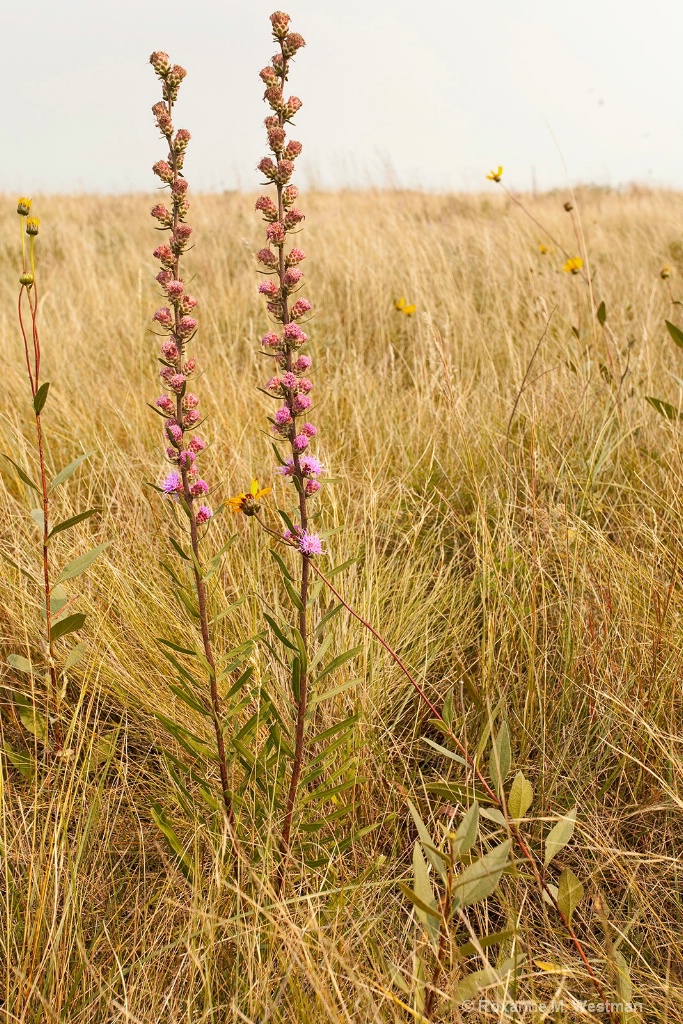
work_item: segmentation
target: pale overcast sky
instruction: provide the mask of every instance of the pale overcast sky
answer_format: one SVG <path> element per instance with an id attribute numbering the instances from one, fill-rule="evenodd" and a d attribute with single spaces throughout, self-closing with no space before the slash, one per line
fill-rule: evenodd
<path id="1" fill-rule="evenodd" d="M 671 0 L 648 4 L 638 0 L 392 0 L 291 0 L 283 5 L 308 44 L 295 61 L 290 85 L 304 102 L 294 136 L 304 142 L 300 179 L 322 186 L 387 184 L 443 190 L 482 189 L 488 168 L 503 163 L 509 186 L 527 190 L 534 180 L 540 189 L 584 181 L 618 185 L 634 181 L 683 188 L 683 2 Z M 164 154 L 149 109 L 158 96 L 156 80 L 147 59 L 151 49 L 163 49 L 188 69 L 174 120 L 194 136 L 185 168 L 195 190 L 257 189 L 260 177 L 254 167 L 263 154 L 263 87 L 257 73 L 274 52 L 267 17 L 276 4 L 260 0 L 38 0 L 8 3 L 2 16 L 4 44 L 0 70 L 0 129 L 3 138 L 0 191 L 115 192 L 153 189 L 152 163 Z"/>

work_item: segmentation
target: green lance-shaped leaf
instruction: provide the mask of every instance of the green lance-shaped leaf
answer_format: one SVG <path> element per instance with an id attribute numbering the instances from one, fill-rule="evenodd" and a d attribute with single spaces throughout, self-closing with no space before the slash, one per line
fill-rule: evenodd
<path id="1" fill-rule="evenodd" d="M 555 856 L 564 848 L 571 839 L 575 826 L 577 810 L 576 805 L 552 827 L 548 835 L 545 844 L 545 849 L 544 866 L 547 867 Z"/>
<path id="2" fill-rule="evenodd" d="M 447 877 L 447 872 L 442 859 L 434 851 L 436 845 L 432 839 L 430 834 L 417 809 L 410 799 L 408 799 L 408 806 L 425 853 L 429 861 L 434 869 L 445 881 Z"/>
<path id="3" fill-rule="evenodd" d="M 413 852 L 414 886 L 415 893 L 422 905 L 430 909 L 426 912 L 415 903 L 416 914 L 423 924 L 432 942 L 436 947 L 439 938 L 441 919 L 428 870 L 427 864 L 422 853 L 420 844 L 416 841 Z"/>
<path id="4" fill-rule="evenodd" d="M 497 973 L 493 967 L 488 966 L 483 969 L 468 974 L 458 985 L 454 994 L 453 1000 L 456 1005 L 461 1005 L 474 999 L 479 992 L 492 986 L 497 984 L 499 980 Z"/>
<path id="5" fill-rule="evenodd" d="M 111 545 L 112 541 L 107 541 L 73 560 L 63 568 L 56 582 L 60 583 L 76 577 L 88 569 L 97 558 Z"/>
<path id="6" fill-rule="evenodd" d="M 49 487 L 50 491 L 65 482 L 85 460 L 95 454 L 95 449 L 78 457 L 60 471 L 54 478 Z"/>
<path id="7" fill-rule="evenodd" d="M 646 396 L 646 401 L 661 415 L 671 421 L 678 419 L 679 415 L 677 409 L 669 403 L 661 399 L 651 396 Z"/>
<path id="8" fill-rule="evenodd" d="M 456 831 L 453 843 L 454 855 L 460 859 L 469 851 L 476 841 L 478 833 L 479 813 L 479 804 L 475 801 L 465 814 Z"/>
<path id="9" fill-rule="evenodd" d="M 597 312 L 597 319 L 601 326 L 605 325 L 607 317 L 606 306 L 604 301 L 601 301 L 598 307 Z"/>
<path id="10" fill-rule="evenodd" d="M 166 814 L 159 804 L 156 803 L 151 806 L 151 813 L 155 822 L 164 835 L 176 859 L 179 866 L 188 879 L 191 879 L 192 873 L 192 863 L 180 840 Z"/>
<path id="11" fill-rule="evenodd" d="M 467 906 L 485 899 L 494 892 L 507 865 L 511 842 L 507 840 L 487 854 L 475 861 L 456 879 L 453 892 L 454 899 L 453 906 Z"/>
<path id="12" fill-rule="evenodd" d="M 23 726 L 40 741 L 45 741 L 47 737 L 48 733 L 47 723 L 44 717 L 37 710 L 31 701 L 26 698 L 23 694 L 15 693 L 14 697 L 14 701 L 18 716 Z"/>
<path id="13" fill-rule="evenodd" d="M 45 382 L 37 391 L 33 400 L 34 411 L 36 416 L 40 415 L 47 399 L 50 385 L 50 382 Z"/>
<path id="14" fill-rule="evenodd" d="M 569 923 L 571 923 L 573 912 L 580 903 L 584 895 L 584 888 L 582 884 L 570 868 L 565 868 L 562 872 L 559 879 L 557 900 L 559 909 L 564 915 Z"/>
<path id="15" fill-rule="evenodd" d="M 502 792 L 503 784 L 510 770 L 511 760 L 511 750 L 509 733 L 507 722 L 503 722 L 493 742 L 489 763 L 489 775 L 498 793 Z"/>
<path id="16" fill-rule="evenodd" d="M 666 327 L 670 335 L 677 346 L 683 348 L 683 331 L 671 322 L 665 320 Z"/>
<path id="17" fill-rule="evenodd" d="M 87 643 L 84 641 L 75 645 L 68 654 L 63 666 L 63 671 L 67 672 L 75 666 L 84 654 L 87 648 Z"/>
<path id="18" fill-rule="evenodd" d="M 623 955 L 619 950 L 615 950 L 614 955 L 614 959 L 616 971 L 616 984 L 620 1002 L 625 1003 L 632 1003 L 633 988 L 628 965 Z M 623 1019 L 629 1019 L 625 1014 Z M 630 1018 L 635 1021 L 635 1015 Z"/>
<path id="19" fill-rule="evenodd" d="M 21 480 L 28 486 L 40 494 L 40 489 L 38 486 L 25 472 L 12 458 L 4 453 L 0 453 L 15 469 Z"/>
<path id="20" fill-rule="evenodd" d="M 7 663 L 16 671 L 31 675 L 33 671 L 33 668 L 29 660 L 24 657 L 17 654 L 10 654 L 7 658 Z"/>
<path id="21" fill-rule="evenodd" d="M 527 780 L 522 772 L 518 771 L 511 786 L 508 798 L 508 810 L 511 818 L 516 819 L 523 818 L 533 801 L 534 792 L 531 783 Z"/>
<path id="22" fill-rule="evenodd" d="M 29 755 L 23 752 L 15 751 L 6 740 L 1 747 L 5 756 L 12 766 L 20 772 L 20 774 L 30 781 L 32 781 L 35 775 L 36 767 L 35 763 Z M 0 787 L 1 785 L 1 775 L 0 777 Z"/>
<path id="23" fill-rule="evenodd" d="M 52 626 L 50 632 L 50 640 L 54 641 L 72 632 L 79 630 L 84 624 L 86 617 L 85 613 L 76 613 L 59 620 Z"/>
<path id="24" fill-rule="evenodd" d="M 102 511 L 102 507 L 95 507 L 80 513 L 70 518 L 59 523 L 53 527 L 48 536 L 48 539 L 70 528 L 94 515 L 94 514 Z"/>

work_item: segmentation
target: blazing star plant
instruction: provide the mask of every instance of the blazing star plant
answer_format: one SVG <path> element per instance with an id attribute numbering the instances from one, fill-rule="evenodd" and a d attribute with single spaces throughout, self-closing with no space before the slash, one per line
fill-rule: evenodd
<path id="1" fill-rule="evenodd" d="M 198 301 L 186 291 L 180 264 L 193 230 L 185 221 L 189 212 L 188 183 L 182 172 L 190 134 L 185 128 L 174 129 L 173 110 L 186 71 L 178 65 L 171 65 L 167 53 L 155 51 L 149 59 L 162 85 L 162 99 L 152 107 L 157 126 L 168 145 L 168 158 L 155 163 L 153 170 L 170 194 L 170 208 L 160 202 L 150 211 L 160 230 L 169 232 L 168 240 L 157 247 L 153 254 L 161 266 L 156 278 L 166 301 L 154 314 L 153 320 L 162 337 L 159 354 L 161 369 L 159 375 L 164 391 L 154 404 L 164 421 L 163 432 L 166 457 L 169 467 L 158 490 L 182 508 L 188 520 L 191 554 L 186 553 L 176 539 L 171 542 L 191 569 L 195 601 L 188 595 L 177 577 L 173 577 L 180 598 L 201 631 L 201 645 L 194 651 L 170 641 L 163 641 L 167 657 L 170 649 L 197 658 L 208 676 L 209 704 L 193 690 L 194 678 L 170 655 L 172 662 L 179 674 L 179 685 L 173 691 L 192 708 L 210 718 L 213 724 L 223 803 L 232 829 L 234 818 L 218 684 L 218 672 L 211 636 L 206 581 L 215 571 L 221 551 L 204 570 L 201 558 L 201 533 L 207 529 L 213 513 L 208 501 L 209 485 L 199 472 L 198 461 L 207 444 L 196 431 L 200 423 L 199 397 L 189 388 L 198 363 L 188 350 L 196 336 L 198 325 L 194 312 Z"/>

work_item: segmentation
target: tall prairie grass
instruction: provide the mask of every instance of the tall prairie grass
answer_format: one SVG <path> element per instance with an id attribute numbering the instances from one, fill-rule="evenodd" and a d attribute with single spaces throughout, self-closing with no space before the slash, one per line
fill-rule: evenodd
<path id="1" fill-rule="evenodd" d="M 506 197 L 343 192 L 307 195 L 308 290 L 317 298 L 313 351 L 325 387 L 320 389 L 321 456 L 334 480 L 323 494 L 325 525 L 345 527 L 327 540 L 335 564 L 356 558 L 340 584 L 345 597 L 391 641 L 435 703 L 454 686 L 459 733 L 476 746 L 487 711 L 504 701 L 516 764 L 535 785 L 534 815 L 543 820 L 578 803 L 576 837 L 562 855 L 587 888 L 574 922 L 596 972 L 606 978 L 614 944 L 628 961 L 643 1020 L 683 1021 L 681 845 L 683 838 L 683 568 L 680 564 L 683 467 L 679 425 L 657 415 L 646 395 L 681 404 L 683 357 L 665 332 L 664 318 L 683 323 L 658 272 L 670 263 L 673 295 L 683 297 L 683 196 L 661 192 L 581 190 L 576 197 L 597 298 L 605 303 L 612 341 L 606 340 L 581 281 L 561 271 L 563 257 Z M 94 504 L 105 511 L 77 535 L 84 551 L 102 535 L 116 540 L 80 584 L 89 652 L 64 682 L 71 718 L 60 769 L 31 776 L 1 755 L 0 890 L 0 1016 L 6 1022 L 297 1022 L 404 1021 L 412 1018 L 385 965 L 392 961 L 410 979 L 416 933 L 396 880 L 410 875 L 414 830 L 405 799 L 411 797 L 438 830 L 450 808 L 425 795 L 425 784 L 449 773 L 449 764 L 422 741 L 432 727 L 404 676 L 353 619 L 335 618 L 337 650 L 363 645 L 357 681 L 326 706 L 331 721 L 359 709 L 359 825 L 377 825 L 312 886 L 296 887 L 306 869 L 294 864 L 287 899 L 275 901 L 267 878 L 238 881 L 222 867 L 221 852 L 180 812 L 174 822 L 196 870 L 191 884 L 178 869 L 148 809 L 156 800 L 172 812 L 175 791 L 160 753 L 159 708 L 196 729 L 185 704 L 173 704 L 156 636 L 182 634 L 184 615 L 170 603 L 159 562 L 168 554 L 163 519 L 144 482 L 157 482 L 158 421 L 145 404 L 157 354 L 147 326 L 157 296 L 150 259 L 149 197 L 41 197 L 43 375 L 50 381 L 48 464 L 59 468 L 82 450 L 100 453 L 55 503 L 60 520 Z M 217 442 L 204 453 L 205 471 L 225 499 L 252 478 L 273 481 L 273 450 L 261 427 L 268 402 L 252 385 L 264 372 L 255 341 L 263 330 L 252 260 L 260 232 L 250 196 L 195 197 L 191 287 L 203 308 L 202 402 Z M 0 449 L 32 469 L 31 419 L 15 319 L 14 198 L 0 215 L 0 356 L 4 368 Z M 539 998 L 589 996 L 585 968 L 550 913 L 524 907 L 503 887 L 500 904 L 529 952 L 524 985 Z M 245 599 L 216 626 L 220 645 L 242 643 L 244 619 L 260 630 L 263 604 L 278 609 L 281 598 L 268 567 L 268 536 L 224 519 L 215 527 L 240 533 L 220 571 L 225 607 Z M 7 564 L 0 575 L 1 651 L 31 651 L 39 621 L 33 588 Z M 35 525 L 22 483 L 9 471 L 0 483 L 0 546 L 17 563 L 35 547 Z M 577 246 L 562 194 L 524 198 L 531 211 L 573 253 Z M 2 739 L 31 760 L 32 745 L 10 698 L 17 681 L 4 664 L 0 700 Z M 256 676 L 268 674 L 269 651 L 258 644 L 251 658 Z M 457 1021 L 462 1012 L 443 999 L 435 1019 Z M 439 981 L 447 996 L 462 976 L 455 968 Z M 418 307 L 411 317 L 393 308 L 401 295 Z M 501 924 L 480 910 L 482 933 Z M 593 1019 L 568 1008 L 563 1019 Z"/>

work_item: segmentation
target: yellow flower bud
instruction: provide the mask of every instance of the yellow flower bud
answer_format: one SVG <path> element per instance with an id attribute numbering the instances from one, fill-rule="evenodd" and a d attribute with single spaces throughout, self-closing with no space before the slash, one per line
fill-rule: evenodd
<path id="1" fill-rule="evenodd" d="M 39 232 L 40 219 L 36 217 L 31 217 L 27 219 L 26 228 L 26 233 L 30 236 L 36 236 Z"/>
<path id="2" fill-rule="evenodd" d="M 32 200 L 27 197 L 23 196 L 18 199 L 17 204 L 17 213 L 22 216 L 26 216 L 29 214 L 32 203 Z"/>

